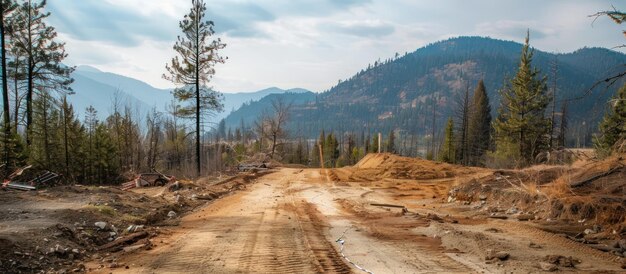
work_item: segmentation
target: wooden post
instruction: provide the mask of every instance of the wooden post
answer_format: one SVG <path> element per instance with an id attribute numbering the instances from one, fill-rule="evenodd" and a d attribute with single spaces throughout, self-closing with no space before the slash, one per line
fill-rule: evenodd
<path id="1" fill-rule="evenodd" d="M 378 153 L 381 153 L 382 149 L 381 151 L 382 135 L 381 133 L 378 133 Z"/>
<path id="2" fill-rule="evenodd" d="M 317 146 L 319 147 L 320 163 L 322 169 L 324 169 L 324 163 L 323 152 L 322 145 L 320 144 Z"/>

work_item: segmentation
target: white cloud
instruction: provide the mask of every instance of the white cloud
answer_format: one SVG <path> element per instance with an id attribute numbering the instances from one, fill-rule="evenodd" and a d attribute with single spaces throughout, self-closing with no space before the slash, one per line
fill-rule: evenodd
<path id="1" fill-rule="evenodd" d="M 251 91 L 271 86 L 286 88 L 300 87 L 321 91 L 333 86 L 338 80 L 347 78 L 376 60 L 391 57 L 396 53 L 410 52 L 429 43 L 459 35 L 480 35 L 522 42 L 526 29 L 530 28 L 532 43 L 538 49 L 552 51 L 571 51 L 584 46 L 599 46 L 610 47 L 624 43 L 620 27 L 605 19 L 598 20 L 592 28 L 588 15 L 597 11 L 611 8 L 610 1 L 557 0 L 553 1 L 529 0 L 525 1 L 457 0 L 442 1 L 376 0 L 297 0 L 206 0 L 210 19 L 215 20 L 217 33 L 228 45 L 222 55 L 230 57 L 225 64 L 218 65 L 213 85 L 216 89 L 224 91 Z M 136 0 L 75 1 L 71 0 L 56 0 L 48 2 L 52 12 L 51 23 L 61 33 L 60 39 L 67 42 L 68 63 L 76 65 L 91 65 L 101 69 L 137 78 L 158 87 L 168 87 L 173 85 L 161 79 L 165 64 L 175 55 L 171 48 L 179 32 L 177 23 L 188 11 L 191 1 L 169 0 L 152 1 Z"/>

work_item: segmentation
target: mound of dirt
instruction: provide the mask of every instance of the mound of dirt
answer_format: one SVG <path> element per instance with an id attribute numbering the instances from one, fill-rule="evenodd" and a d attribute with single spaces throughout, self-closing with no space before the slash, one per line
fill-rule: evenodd
<path id="1" fill-rule="evenodd" d="M 592 161 L 570 167 L 566 166 L 537 166 L 521 170 L 498 170 L 487 176 L 480 178 L 472 178 L 450 190 L 448 201 L 453 202 L 457 201 L 469 206 L 474 210 L 476 215 L 486 215 L 494 218 L 515 219 L 522 221 L 529 221 L 548 231 L 566 235 L 573 240 L 591 244 L 595 248 L 622 256 L 624 251 L 618 248 L 610 247 L 613 243 L 626 238 L 626 161 L 622 155 L 599 161 Z"/>
<path id="2" fill-rule="evenodd" d="M 350 169 L 352 179 L 369 180 L 379 180 L 385 178 L 423 180 L 450 178 L 463 175 L 472 174 L 482 171 L 482 169 L 478 168 L 459 166 L 445 163 L 429 161 L 425 159 L 404 157 L 388 153 L 381 153 L 379 154 L 368 154 L 360 161 Z"/>

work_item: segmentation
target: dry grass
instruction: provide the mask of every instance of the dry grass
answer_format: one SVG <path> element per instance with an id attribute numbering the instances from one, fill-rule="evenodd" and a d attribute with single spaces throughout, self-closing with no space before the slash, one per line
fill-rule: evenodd
<path id="1" fill-rule="evenodd" d="M 543 187 L 543 191 L 546 195 L 548 197 L 552 199 L 561 199 L 569 197 L 575 196 L 575 194 L 570 186 L 570 181 L 569 177 L 565 176 L 561 176 L 561 177 L 555 180 L 551 183 Z"/>

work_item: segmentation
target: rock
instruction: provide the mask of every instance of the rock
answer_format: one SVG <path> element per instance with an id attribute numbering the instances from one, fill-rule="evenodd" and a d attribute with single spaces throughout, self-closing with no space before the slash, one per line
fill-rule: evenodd
<path id="1" fill-rule="evenodd" d="M 106 228 L 107 224 L 108 223 L 104 222 L 100 221 L 101 222 L 95 222 L 97 223 L 93 224 L 101 230 L 104 230 Z"/>
<path id="2" fill-rule="evenodd" d="M 539 249 L 543 248 L 544 247 L 540 245 L 533 242 L 530 242 L 529 245 L 530 248 Z"/>
<path id="3" fill-rule="evenodd" d="M 77 249 L 72 249 L 72 252 L 76 254 L 79 254 L 81 252 Z"/>
<path id="4" fill-rule="evenodd" d="M 588 235 L 590 234 L 594 234 L 597 232 L 592 229 L 585 229 L 584 232 L 584 234 Z"/>
<path id="5" fill-rule="evenodd" d="M 118 264 L 115 262 L 114 262 L 110 264 L 109 267 L 109 268 L 113 269 L 118 267 Z"/>
<path id="6" fill-rule="evenodd" d="M 622 239 L 618 241 L 619 246 L 622 250 L 626 250 L 626 239 Z"/>
<path id="7" fill-rule="evenodd" d="M 173 218 L 177 216 L 177 213 L 173 211 L 169 211 L 167 215 L 168 217 Z"/>
<path id="8" fill-rule="evenodd" d="M 544 262 L 540 262 L 539 264 L 541 269 L 544 271 L 553 272 L 559 269 L 558 268 L 556 265 L 550 263 Z"/>
<path id="9" fill-rule="evenodd" d="M 483 194 L 479 195 L 479 200 L 483 201 L 486 200 L 487 200 L 487 195 L 486 194 Z"/>

